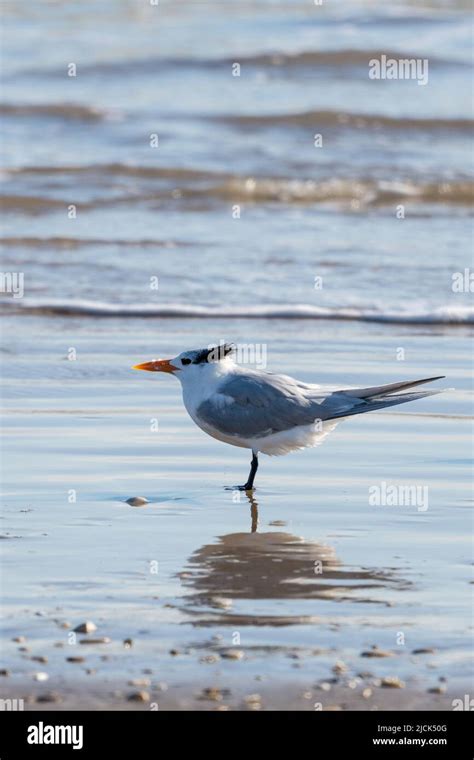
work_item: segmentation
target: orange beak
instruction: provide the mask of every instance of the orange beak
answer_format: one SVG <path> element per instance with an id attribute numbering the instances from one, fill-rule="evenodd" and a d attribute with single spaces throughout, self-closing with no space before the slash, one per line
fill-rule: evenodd
<path id="1" fill-rule="evenodd" d="M 171 360 L 152 360 L 154 361 L 147 362 L 133 366 L 132 369 L 159 372 L 172 373 L 179 369 L 171 364 Z"/>

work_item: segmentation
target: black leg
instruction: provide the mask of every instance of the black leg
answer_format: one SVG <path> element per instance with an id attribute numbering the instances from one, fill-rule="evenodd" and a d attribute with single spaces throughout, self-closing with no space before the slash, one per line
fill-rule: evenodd
<path id="1" fill-rule="evenodd" d="M 253 489 L 253 485 L 255 477 L 258 467 L 258 459 L 257 454 L 253 451 L 252 456 L 251 467 L 248 479 L 246 484 L 242 488 L 242 490 L 249 491 Z"/>

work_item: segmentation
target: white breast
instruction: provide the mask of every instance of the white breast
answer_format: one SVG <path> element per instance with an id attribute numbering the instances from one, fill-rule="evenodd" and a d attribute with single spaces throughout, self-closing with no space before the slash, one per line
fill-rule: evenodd
<path id="1" fill-rule="evenodd" d="M 184 405 L 188 413 L 196 424 L 202 427 L 197 414 L 197 410 L 201 404 L 212 396 L 218 393 L 218 389 L 220 384 L 229 374 L 232 370 L 232 363 L 224 360 L 219 362 L 209 363 L 192 367 L 187 371 L 176 375 L 180 381 L 182 386 L 183 400 Z M 222 396 L 221 398 L 224 404 L 227 397 Z"/>

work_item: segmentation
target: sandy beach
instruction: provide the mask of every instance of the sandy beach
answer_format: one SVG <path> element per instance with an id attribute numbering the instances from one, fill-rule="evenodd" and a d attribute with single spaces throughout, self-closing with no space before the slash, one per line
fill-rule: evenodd
<path id="1" fill-rule="evenodd" d="M 27 710 L 52 693 L 47 709 L 80 709 L 86 698 L 99 709 L 150 709 L 150 703 L 185 709 L 248 708 L 245 698 L 258 693 L 262 708 L 314 709 L 315 703 L 347 709 L 446 709 L 470 690 L 470 605 L 469 376 L 457 363 L 467 337 L 463 328 L 444 336 L 420 328 L 409 336 L 419 361 L 409 374 L 424 376 L 433 372 L 430 345 L 444 340 L 443 371 L 448 366 L 457 390 L 413 403 L 407 411 L 378 412 L 343 422 L 319 448 L 281 458 L 263 457 L 258 486 L 252 498 L 228 489 L 248 467 L 246 452 L 209 439 L 184 414 L 177 380 L 131 372 L 125 358 L 134 354 L 135 328 L 121 337 L 121 348 L 110 354 L 117 326 L 108 320 L 82 350 L 82 361 L 45 360 L 40 341 L 51 322 L 26 319 L 14 342 L 32 341 L 31 329 L 39 326 L 35 350 L 28 353 L 28 378 L 21 380 L 22 355 L 5 365 L 15 374 L 5 403 L 6 477 L 1 531 L 3 554 L 3 663 L 9 674 L 1 679 L 3 696 L 24 698 Z M 339 356 L 318 354 L 319 365 L 332 368 L 324 379 L 329 383 L 338 376 L 354 341 L 363 340 L 367 350 L 354 357 L 348 383 L 357 383 L 362 367 L 372 363 L 371 383 L 387 380 L 387 368 L 377 375 L 381 346 L 401 339 L 380 326 L 364 327 L 345 345 L 339 337 Z M 291 350 L 292 329 L 282 323 L 265 326 L 279 335 L 271 365 L 309 379 L 311 356 Z M 428 501 L 413 505 L 370 505 L 369 489 L 378 483 L 414 483 L 427 488 Z M 143 346 L 151 342 L 156 326 L 144 320 L 139 329 Z M 94 622 L 95 632 L 73 633 L 85 621 Z M 147 499 L 145 506 L 131 507 L 126 500 L 139 496 Z M 128 699 L 132 694 L 144 692 L 144 703 Z"/>
<path id="2" fill-rule="evenodd" d="M 2 493 L 1 498 L 2 598 L 0 700 L 22 700 L 24 710 L 452 710 L 472 692 L 472 305 L 471 270 L 472 220 L 471 115 L 468 18 L 464 3 L 306 3 L 161 3 L 106 3 L 7 4 L 9 41 L 4 52 L 1 269 L 22 276 L 1 298 Z M 201 432 L 186 415 L 176 378 L 132 371 L 133 364 L 215 344 L 223 339 L 256 350 L 266 369 L 311 383 L 362 387 L 442 375 L 440 395 L 342 422 L 321 446 L 282 457 L 261 457 L 256 490 L 251 497 L 232 488 L 248 474 L 250 452 L 220 443 Z M 369 59 L 390 52 L 430 59 L 430 81 L 372 81 L 366 72 Z"/>

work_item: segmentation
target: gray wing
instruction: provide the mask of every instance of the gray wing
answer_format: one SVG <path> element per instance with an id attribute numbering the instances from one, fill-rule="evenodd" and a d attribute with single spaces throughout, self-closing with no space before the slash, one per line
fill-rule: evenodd
<path id="1" fill-rule="evenodd" d="M 201 422 L 227 435 L 234 435 L 244 437 L 259 437 L 286 430 L 299 426 L 312 424 L 317 419 L 328 419 L 336 414 L 340 416 L 354 406 L 355 399 L 320 390 L 313 386 L 306 385 L 286 376 L 246 371 L 245 374 L 237 374 L 224 381 L 212 398 L 206 400 L 196 410 Z"/>
<path id="2" fill-rule="evenodd" d="M 330 420 L 381 409 L 419 399 L 440 392 L 433 391 L 399 394 L 394 392 L 440 378 L 433 378 L 362 389 L 350 389 L 344 390 L 324 389 L 297 381 L 287 376 L 248 370 L 241 374 L 235 374 L 224 380 L 217 393 L 198 407 L 197 412 L 202 423 L 227 435 L 246 437 L 259 437 L 291 429 L 297 426 L 313 424 L 316 420 Z"/>

